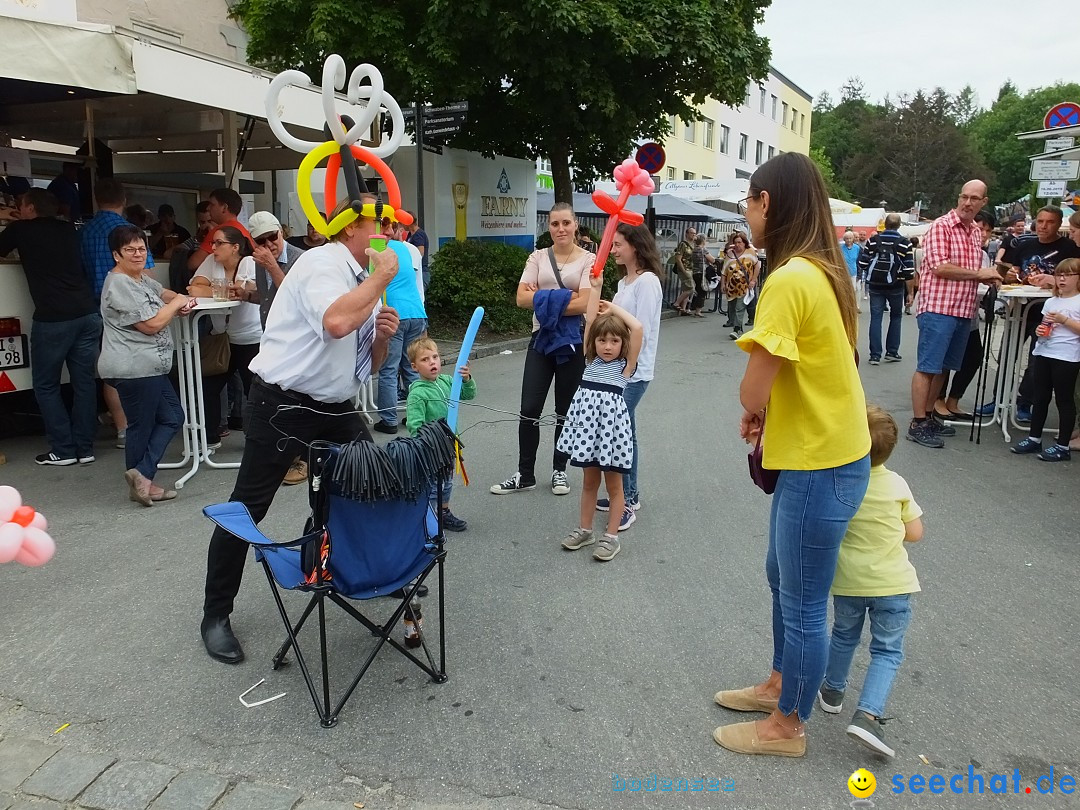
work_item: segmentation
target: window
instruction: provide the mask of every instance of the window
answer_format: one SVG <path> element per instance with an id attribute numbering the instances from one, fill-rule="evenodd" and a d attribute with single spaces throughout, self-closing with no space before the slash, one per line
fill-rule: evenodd
<path id="1" fill-rule="evenodd" d="M 777 96 L 773 95 L 771 97 L 771 116 L 773 121 L 777 120 L 778 108 L 778 100 Z"/>
<path id="2" fill-rule="evenodd" d="M 806 116 L 801 114 L 800 123 L 800 128 L 799 135 L 805 137 L 805 126 Z"/>
<path id="3" fill-rule="evenodd" d="M 543 157 L 540 161 L 540 171 L 551 173 L 551 160 Z"/>
<path id="4" fill-rule="evenodd" d="M 684 140 L 691 143 L 695 142 L 695 136 L 696 122 L 691 120 L 684 122 Z"/>
<path id="5" fill-rule="evenodd" d="M 763 161 L 764 145 L 761 140 L 756 141 L 755 154 L 755 165 L 760 165 Z"/>
<path id="6" fill-rule="evenodd" d="M 786 102 L 782 102 L 782 114 L 781 125 L 786 128 L 788 125 L 788 120 L 789 106 Z"/>
<path id="7" fill-rule="evenodd" d="M 760 91 L 759 112 L 764 115 L 766 111 L 766 99 L 767 93 L 765 87 L 760 87 Z"/>
<path id="8" fill-rule="evenodd" d="M 714 122 L 710 119 L 705 118 L 702 123 L 703 127 L 703 137 L 702 142 L 704 147 L 710 150 L 714 148 Z"/>
<path id="9" fill-rule="evenodd" d="M 739 153 L 739 160 L 743 161 L 747 161 L 748 136 L 745 134 L 740 134 Z"/>
<path id="10" fill-rule="evenodd" d="M 676 178 L 677 170 L 672 166 L 668 166 L 666 170 L 668 180 L 675 180 Z"/>
<path id="11" fill-rule="evenodd" d="M 744 106 L 749 107 L 751 102 L 751 85 L 748 84 L 746 90 L 744 101 Z"/>
<path id="12" fill-rule="evenodd" d="M 775 147 L 771 145 L 769 146 L 768 147 L 768 158 L 771 159 L 775 156 Z"/>
<path id="13" fill-rule="evenodd" d="M 799 114 L 793 107 L 792 111 L 791 122 L 791 131 L 796 133 L 797 129 L 797 118 Z"/>
<path id="14" fill-rule="evenodd" d="M 720 151 L 724 154 L 728 154 L 729 150 L 729 144 L 730 128 L 725 125 L 721 125 Z"/>
<path id="15" fill-rule="evenodd" d="M 707 176 L 703 175 L 701 179 L 704 181 L 710 180 L 714 179 L 710 176 Z"/>
<path id="16" fill-rule="evenodd" d="M 689 181 L 695 180 L 696 178 L 695 173 L 690 171 L 683 171 L 683 179 Z"/>
<path id="17" fill-rule="evenodd" d="M 673 136 L 677 130 L 677 117 L 674 115 L 669 115 L 669 122 L 671 130 Z"/>

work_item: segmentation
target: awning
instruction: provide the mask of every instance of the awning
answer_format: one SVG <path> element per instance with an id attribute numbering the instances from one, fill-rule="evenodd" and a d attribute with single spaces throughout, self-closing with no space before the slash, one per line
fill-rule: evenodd
<path id="1" fill-rule="evenodd" d="M 665 194 L 653 194 L 652 199 L 657 218 L 693 222 L 707 221 L 745 224 L 745 219 L 739 215 L 710 206 Z M 573 207 L 576 213 L 583 216 L 603 216 L 604 212 L 594 203 L 590 194 L 582 193 L 574 193 Z M 548 211 L 554 203 L 554 194 L 546 191 L 537 191 L 537 211 Z M 646 199 L 640 196 L 631 196 L 627 207 L 631 210 L 644 214 L 646 209 Z"/>
<path id="2" fill-rule="evenodd" d="M 115 94 L 132 94 L 137 92 L 130 40 L 117 36 L 110 26 L 75 23 L 57 23 L 0 16 L 0 39 L 3 43 L 4 55 L 0 76 L 26 81 L 80 88 Z"/>

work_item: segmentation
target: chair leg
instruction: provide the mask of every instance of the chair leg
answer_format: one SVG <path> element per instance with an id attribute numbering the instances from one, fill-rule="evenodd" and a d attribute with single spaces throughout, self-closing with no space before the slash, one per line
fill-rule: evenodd
<path id="1" fill-rule="evenodd" d="M 289 649 L 293 646 L 292 637 L 299 634 L 304 624 L 316 605 L 317 601 L 316 595 L 313 595 L 297 623 L 293 627 L 293 634 L 287 637 L 272 660 L 272 669 L 277 670 L 285 663 L 284 659 Z"/>

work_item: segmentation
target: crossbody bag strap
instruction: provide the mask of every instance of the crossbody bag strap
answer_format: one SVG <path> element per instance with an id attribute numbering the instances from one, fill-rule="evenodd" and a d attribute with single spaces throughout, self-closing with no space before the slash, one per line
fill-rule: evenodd
<path id="1" fill-rule="evenodd" d="M 547 249 L 547 254 L 557 283 L 560 288 L 566 289 L 566 287 L 561 276 L 561 273 L 558 267 L 553 248 L 552 246 Z"/>

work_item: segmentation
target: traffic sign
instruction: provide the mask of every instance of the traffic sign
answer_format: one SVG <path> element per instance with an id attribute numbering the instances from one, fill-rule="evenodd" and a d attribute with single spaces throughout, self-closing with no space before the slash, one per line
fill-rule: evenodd
<path id="1" fill-rule="evenodd" d="M 1044 143 L 1044 153 L 1054 152 L 1060 150 L 1073 148 L 1075 144 L 1075 137 L 1060 137 L 1047 139 Z"/>
<path id="2" fill-rule="evenodd" d="M 1047 113 L 1044 119 L 1044 129 L 1050 129 L 1063 127 L 1080 125 L 1080 104 L 1072 102 L 1063 102 L 1054 105 Z"/>
<path id="3" fill-rule="evenodd" d="M 1050 180 L 1064 180 L 1068 181 L 1080 178 L 1080 160 L 1061 160 L 1046 159 L 1032 161 L 1029 175 L 1029 179 L 1033 181 Z"/>
<path id="4" fill-rule="evenodd" d="M 1067 180 L 1051 180 L 1049 181 L 1040 181 L 1038 184 L 1036 197 L 1039 199 L 1050 199 L 1063 197 L 1065 193 Z"/>
<path id="5" fill-rule="evenodd" d="M 666 161 L 666 155 L 664 149 L 660 144 L 653 142 L 648 142 L 640 145 L 635 154 L 635 160 L 640 167 L 650 174 L 658 174 L 664 166 Z"/>
<path id="6" fill-rule="evenodd" d="M 449 114 L 462 114 L 468 112 L 469 105 L 468 101 L 460 101 L 443 105 L 430 107 L 425 106 L 423 111 L 425 119 L 432 117 Z M 415 114 L 414 108 L 411 106 L 402 110 L 402 115 L 406 120 L 410 120 Z"/>
<path id="7" fill-rule="evenodd" d="M 443 155 L 443 148 L 441 145 L 437 145 L 429 144 L 425 143 L 422 147 L 423 150 L 437 155 Z"/>
<path id="8" fill-rule="evenodd" d="M 430 128 L 426 126 L 423 129 L 423 133 L 425 137 L 445 136 L 455 134 L 461 130 L 461 125 L 447 125 L 443 126 Z"/>

